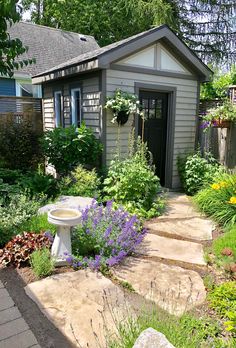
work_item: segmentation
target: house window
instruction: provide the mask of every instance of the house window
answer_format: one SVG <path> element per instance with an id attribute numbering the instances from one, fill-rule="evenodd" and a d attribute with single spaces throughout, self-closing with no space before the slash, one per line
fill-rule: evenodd
<path id="1" fill-rule="evenodd" d="M 62 103 L 62 93 L 61 91 L 57 91 L 55 92 L 54 93 L 54 105 L 55 119 L 55 123 L 56 127 L 63 126 L 63 122 Z"/>
<path id="2" fill-rule="evenodd" d="M 71 89 L 71 120 L 72 124 L 76 126 L 76 127 L 80 127 L 82 119 L 81 110 L 81 92 L 80 88 L 73 88 L 75 89 Z"/>

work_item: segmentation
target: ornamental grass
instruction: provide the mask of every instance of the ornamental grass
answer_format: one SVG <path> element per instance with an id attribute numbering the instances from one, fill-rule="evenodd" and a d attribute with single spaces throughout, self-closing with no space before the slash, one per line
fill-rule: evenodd
<path id="1" fill-rule="evenodd" d="M 201 211 L 211 217 L 218 223 L 224 226 L 229 225 L 231 226 L 236 223 L 236 174 L 220 174 L 217 178 L 213 184 L 208 186 L 197 193 L 197 194 L 193 199 Z"/>

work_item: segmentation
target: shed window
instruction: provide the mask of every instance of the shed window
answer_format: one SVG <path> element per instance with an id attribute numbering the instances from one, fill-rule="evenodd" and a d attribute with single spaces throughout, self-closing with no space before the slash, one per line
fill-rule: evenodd
<path id="1" fill-rule="evenodd" d="M 55 92 L 54 93 L 54 105 L 55 119 L 55 123 L 56 127 L 63 126 L 63 119 L 62 114 L 63 116 L 62 109 L 62 93 L 61 91 L 57 91 Z"/>
<path id="2" fill-rule="evenodd" d="M 73 88 L 75 89 L 71 89 L 71 120 L 72 124 L 76 126 L 76 127 L 80 127 L 82 118 L 81 113 L 81 92 L 80 88 Z"/>

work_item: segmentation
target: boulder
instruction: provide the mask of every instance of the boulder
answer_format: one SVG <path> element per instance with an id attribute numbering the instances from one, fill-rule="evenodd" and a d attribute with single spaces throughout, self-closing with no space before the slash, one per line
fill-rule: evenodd
<path id="1" fill-rule="evenodd" d="M 152 328 L 148 328 L 142 332 L 136 341 L 133 347 L 134 348 L 175 348 L 167 339 L 164 334 L 161 333 L 157 331 Z"/>

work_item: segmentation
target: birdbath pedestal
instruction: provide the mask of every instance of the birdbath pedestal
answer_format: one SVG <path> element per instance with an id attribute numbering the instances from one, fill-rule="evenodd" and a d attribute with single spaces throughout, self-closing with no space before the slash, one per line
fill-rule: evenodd
<path id="1" fill-rule="evenodd" d="M 57 231 L 53 243 L 51 251 L 51 255 L 54 257 L 56 266 L 62 266 L 66 265 L 65 256 L 67 254 L 71 255 L 72 250 L 71 247 L 71 232 L 70 234 L 71 227 L 78 225 L 80 223 L 82 214 L 78 211 L 73 209 L 62 208 L 58 208 L 52 210 L 48 212 L 48 222 L 53 224 L 57 226 Z"/>

